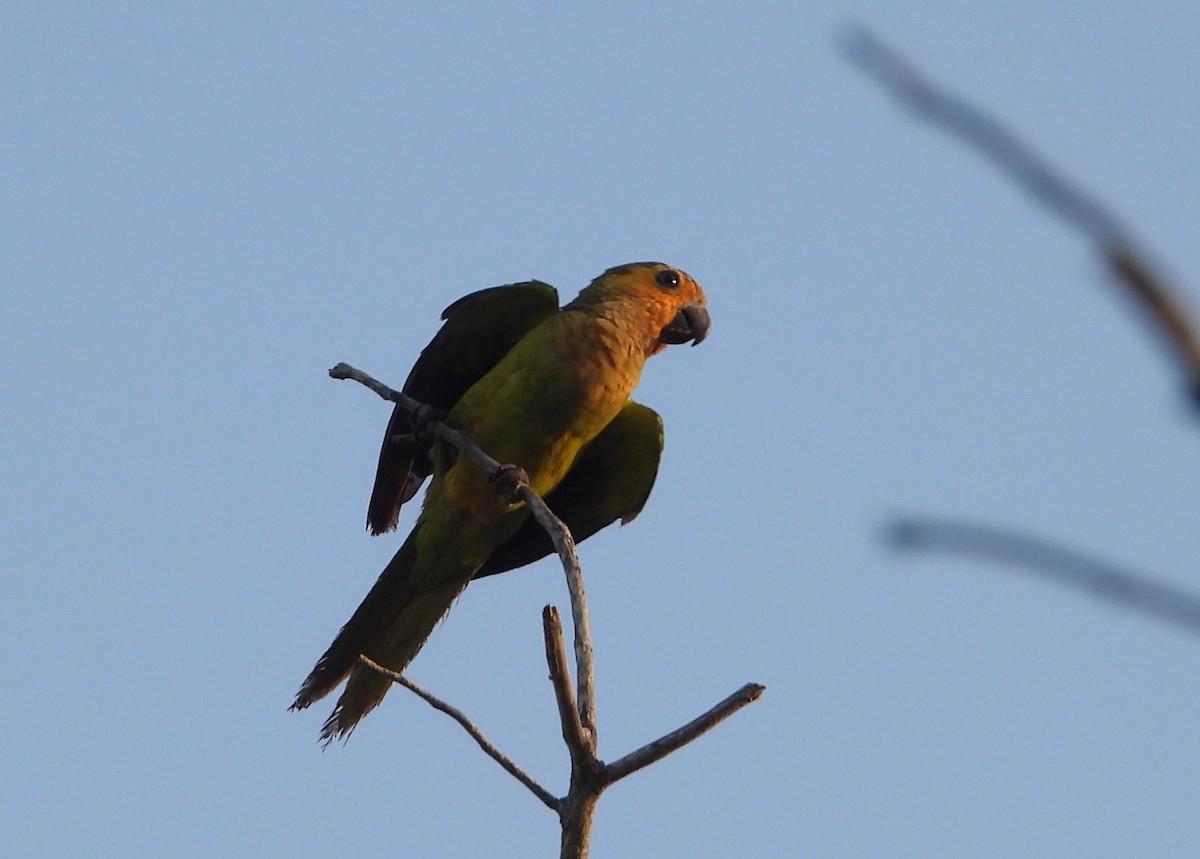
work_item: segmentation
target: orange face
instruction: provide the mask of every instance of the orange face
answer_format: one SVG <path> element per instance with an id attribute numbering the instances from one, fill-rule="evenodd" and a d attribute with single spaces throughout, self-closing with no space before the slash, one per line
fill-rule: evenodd
<path id="1" fill-rule="evenodd" d="M 703 291 L 693 278 L 684 272 L 659 262 L 639 262 L 611 268 L 591 283 L 571 305 L 579 307 L 594 306 L 615 301 L 637 308 L 639 325 L 648 335 L 646 354 L 654 354 L 669 345 L 690 342 L 695 346 L 706 337 L 711 324 Z"/>

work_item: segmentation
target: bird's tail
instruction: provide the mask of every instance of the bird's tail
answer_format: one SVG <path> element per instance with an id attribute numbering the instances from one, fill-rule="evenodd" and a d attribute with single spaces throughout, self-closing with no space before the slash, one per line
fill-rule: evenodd
<path id="1" fill-rule="evenodd" d="M 472 570 L 464 570 L 462 575 L 443 577 L 429 586 L 414 586 L 412 572 L 417 559 L 416 538 L 417 528 L 409 537 L 381 574 L 374 586 L 304 681 L 290 709 L 301 710 L 330 693 L 345 677 L 350 677 L 333 711 L 322 727 L 321 738 L 326 742 L 347 736 L 364 716 L 382 701 L 393 681 L 358 661 L 361 654 L 396 672 L 401 672 L 415 656 L 434 628 L 469 582 Z"/>

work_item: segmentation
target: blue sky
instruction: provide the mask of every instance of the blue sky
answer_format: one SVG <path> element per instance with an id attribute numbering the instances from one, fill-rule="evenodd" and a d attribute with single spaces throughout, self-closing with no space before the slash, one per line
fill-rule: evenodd
<path id="1" fill-rule="evenodd" d="M 687 270 L 707 288 L 714 330 L 700 349 L 672 349 L 650 363 L 637 397 L 663 413 L 669 438 L 657 488 L 639 520 L 583 544 L 597 654 L 601 755 L 611 760 L 694 716 L 748 680 L 767 684 L 765 698 L 684 751 L 616 786 L 600 802 L 593 856 L 1185 857 L 1200 839 L 1200 688 L 1194 635 L 1005 569 L 956 557 L 896 555 L 879 537 L 896 514 L 951 516 L 1034 533 L 1198 591 L 1200 427 L 1183 409 L 1179 379 L 1081 238 L 1031 204 L 972 153 L 907 118 L 836 52 L 836 34 L 851 21 L 866 23 L 942 80 L 994 110 L 1129 220 L 1166 270 L 1186 283 L 1200 276 L 1200 106 L 1196 86 L 1200 7 L 1186 3 L 1049 3 L 541 4 L 16 4 L 0 30 L 0 222 L 3 475 L 9 501 L 0 531 L 0 641 L 7 667 L 0 693 L 0 841 L 12 855 L 556 855 L 557 822 L 443 716 L 397 690 L 343 748 L 316 746 L 323 711 L 285 712 L 296 687 L 399 543 L 361 530 L 386 405 L 324 371 L 343 359 L 398 384 L 449 302 L 473 289 L 537 276 L 570 295 L 611 264 L 657 258 Z M 411 677 L 472 714 L 490 736 L 553 791 L 565 792 L 566 764 L 541 655 L 539 609 L 566 601 L 559 570 L 549 563 L 472 586 L 411 668 Z"/>

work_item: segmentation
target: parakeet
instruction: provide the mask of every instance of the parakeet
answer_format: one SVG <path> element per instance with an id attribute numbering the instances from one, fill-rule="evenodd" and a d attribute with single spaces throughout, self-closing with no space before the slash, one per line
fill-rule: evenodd
<path id="1" fill-rule="evenodd" d="M 656 412 L 630 399 L 647 358 L 672 344 L 703 341 L 711 326 L 704 293 L 690 275 L 659 262 L 632 263 L 607 270 L 561 309 L 554 288 L 537 280 L 473 292 L 446 308 L 443 326 L 421 354 L 404 385 L 406 394 L 445 413 L 445 421 L 466 433 L 498 462 L 522 467 L 530 483 L 580 541 L 619 518 L 626 523 L 640 512 L 654 483 L 663 442 L 662 422 Z M 291 709 L 304 709 L 349 679 L 322 731 L 324 741 L 346 736 L 384 697 L 392 682 L 358 661 L 360 653 L 397 672 L 403 671 L 470 580 L 525 565 L 553 551 L 549 539 L 521 503 L 511 503 L 496 493 L 487 473 L 451 448 L 417 433 L 407 412 L 396 407 L 385 434 L 367 517 L 368 530 L 377 535 L 397 527 L 400 508 L 432 476 L 412 532 L 302 685 Z"/>

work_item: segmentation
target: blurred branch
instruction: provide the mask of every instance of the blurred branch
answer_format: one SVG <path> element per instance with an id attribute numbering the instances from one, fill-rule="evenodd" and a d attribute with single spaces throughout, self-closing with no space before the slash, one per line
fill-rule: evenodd
<path id="1" fill-rule="evenodd" d="M 586 859 L 593 820 L 600 795 L 609 785 L 681 748 L 762 695 L 766 687 L 750 683 L 692 722 L 608 766 L 597 755 L 593 654 L 582 570 L 572 535 L 529 484 L 526 473 L 515 465 L 503 465 L 488 455 L 465 434 L 451 426 L 423 404 L 347 364 L 340 363 L 329 371 L 331 378 L 356 381 L 417 417 L 425 432 L 452 445 L 489 474 L 497 491 L 509 498 L 520 498 L 551 537 L 566 574 L 575 635 L 574 648 L 578 676 L 577 693 L 572 690 L 558 609 L 547 605 L 542 612 L 547 662 L 571 763 L 569 794 L 558 800 L 493 745 L 465 714 L 403 677 L 360 655 L 361 661 L 414 693 L 458 722 L 487 754 L 530 790 L 543 804 L 558 813 L 562 828 L 561 859 Z"/>
<path id="2" fill-rule="evenodd" d="M 843 53 L 917 118 L 930 122 L 978 151 L 1039 202 L 1091 238 L 1115 279 L 1134 297 L 1175 354 L 1188 380 L 1189 394 L 1195 408 L 1200 409 L 1200 331 L 1178 292 L 1138 252 L 1130 233 L 1110 209 L 1063 176 L 1045 158 L 989 114 L 930 80 L 912 63 L 863 27 L 852 28 L 843 40 Z"/>
<path id="3" fill-rule="evenodd" d="M 901 517 L 890 525 L 886 541 L 901 550 L 942 552 L 1003 563 L 1071 588 L 1184 628 L 1200 635 L 1200 597 L 1178 587 L 1097 559 L 1046 540 L 984 525 L 941 519 Z"/>
<path id="4" fill-rule="evenodd" d="M 1143 260 L 1126 246 L 1110 245 L 1101 248 L 1111 271 L 1118 281 L 1126 285 L 1152 320 L 1156 321 L 1160 332 L 1177 353 L 1177 357 L 1189 377 L 1188 392 L 1194 409 L 1200 410 L 1200 336 L 1190 310 L 1179 294 L 1154 272 Z"/>
<path id="5" fill-rule="evenodd" d="M 843 42 L 844 53 L 850 59 L 917 117 L 938 126 L 978 150 L 1044 205 L 1101 243 L 1129 244 L 1125 228 L 1105 206 L 1068 181 L 1031 147 L 981 109 L 934 83 L 913 64 L 865 28 L 855 27 L 849 31 Z"/>

